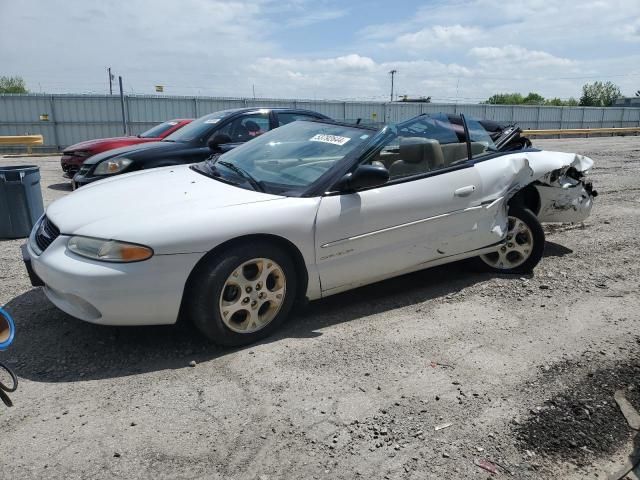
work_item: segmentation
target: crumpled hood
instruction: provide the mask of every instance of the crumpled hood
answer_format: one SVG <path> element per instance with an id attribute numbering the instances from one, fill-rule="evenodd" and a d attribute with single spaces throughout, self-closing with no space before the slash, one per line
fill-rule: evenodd
<path id="1" fill-rule="evenodd" d="M 157 150 L 159 154 L 165 153 L 184 148 L 184 144 L 176 142 L 156 141 L 149 142 L 132 145 L 109 150 L 92 156 L 85 161 L 83 165 L 94 165 L 104 160 L 116 157 L 130 157 L 139 152 L 145 152 L 149 150 Z"/>
<path id="2" fill-rule="evenodd" d="M 90 184 L 52 203 L 47 209 L 46 214 L 62 233 L 133 241 L 142 232 L 146 232 L 151 239 L 156 227 L 168 222 L 171 217 L 184 217 L 186 212 L 209 211 L 232 206 L 279 199 L 283 197 L 248 190 L 210 178 L 195 171 L 185 165 L 139 171 Z"/>
<path id="3" fill-rule="evenodd" d="M 527 156 L 530 162 L 530 166 L 533 171 L 533 176 L 538 179 L 547 174 L 557 170 L 566 169 L 573 167 L 577 170 L 586 174 L 593 166 L 594 162 L 591 158 L 579 154 L 559 152 L 541 151 L 539 152 L 528 152 Z"/>

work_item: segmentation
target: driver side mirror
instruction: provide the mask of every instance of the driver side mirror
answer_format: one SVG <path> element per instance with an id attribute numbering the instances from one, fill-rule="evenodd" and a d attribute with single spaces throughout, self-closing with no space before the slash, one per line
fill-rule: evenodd
<path id="1" fill-rule="evenodd" d="M 220 145 L 230 143 L 233 141 L 229 135 L 222 133 L 218 133 L 208 140 L 207 144 L 210 150 L 214 151 L 218 151 Z"/>
<path id="2" fill-rule="evenodd" d="M 15 332 L 15 327 L 12 318 L 5 311 L 0 308 L 0 351 L 8 348 L 13 341 Z"/>
<path id="3" fill-rule="evenodd" d="M 389 172 L 384 166 L 363 165 L 359 165 L 354 172 L 345 174 L 335 186 L 338 191 L 347 193 L 357 191 L 363 189 L 376 187 L 385 184 L 389 179 Z"/>

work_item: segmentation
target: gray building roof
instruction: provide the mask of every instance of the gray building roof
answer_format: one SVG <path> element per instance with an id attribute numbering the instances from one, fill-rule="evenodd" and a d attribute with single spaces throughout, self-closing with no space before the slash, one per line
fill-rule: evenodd
<path id="1" fill-rule="evenodd" d="M 639 107 L 640 107 L 640 97 L 620 97 L 615 101 L 614 106 Z"/>

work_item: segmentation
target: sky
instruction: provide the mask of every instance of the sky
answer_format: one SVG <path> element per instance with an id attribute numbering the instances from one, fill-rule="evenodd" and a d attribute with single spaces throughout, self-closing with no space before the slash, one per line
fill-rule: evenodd
<path id="1" fill-rule="evenodd" d="M 30 91 L 53 93 L 108 93 L 107 67 L 123 77 L 125 93 L 155 94 L 155 85 L 164 85 L 164 95 L 248 97 L 287 98 L 359 100 L 389 100 L 391 70 L 395 70 L 395 93 L 412 97 L 431 96 L 433 101 L 479 102 L 498 92 L 537 92 L 546 97 L 579 97 L 583 83 L 611 80 L 628 96 L 640 89 L 640 0 L 453 0 L 449 1 L 377 0 L 171 0 L 19 0 L 0 0 L 0 75 L 21 75 Z"/>

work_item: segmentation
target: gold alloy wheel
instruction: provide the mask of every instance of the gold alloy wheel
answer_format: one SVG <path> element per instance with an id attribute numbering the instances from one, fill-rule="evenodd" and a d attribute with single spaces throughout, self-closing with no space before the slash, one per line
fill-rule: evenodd
<path id="1" fill-rule="evenodd" d="M 515 268 L 525 263 L 530 256 L 533 249 L 533 235 L 531 229 L 523 221 L 516 217 L 508 216 L 508 230 L 505 243 L 500 246 L 498 251 L 479 256 L 488 265 L 497 269 L 509 270 Z"/>
<path id="2" fill-rule="evenodd" d="M 241 333 L 253 333 L 266 327 L 277 315 L 284 301 L 286 292 L 286 279 L 283 269 L 273 260 L 265 258 L 256 258 L 245 262 L 236 268 L 227 279 L 222 290 L 219 301 L 219 308 L 221 317 L 225 325 L 234 332 Z"/>

